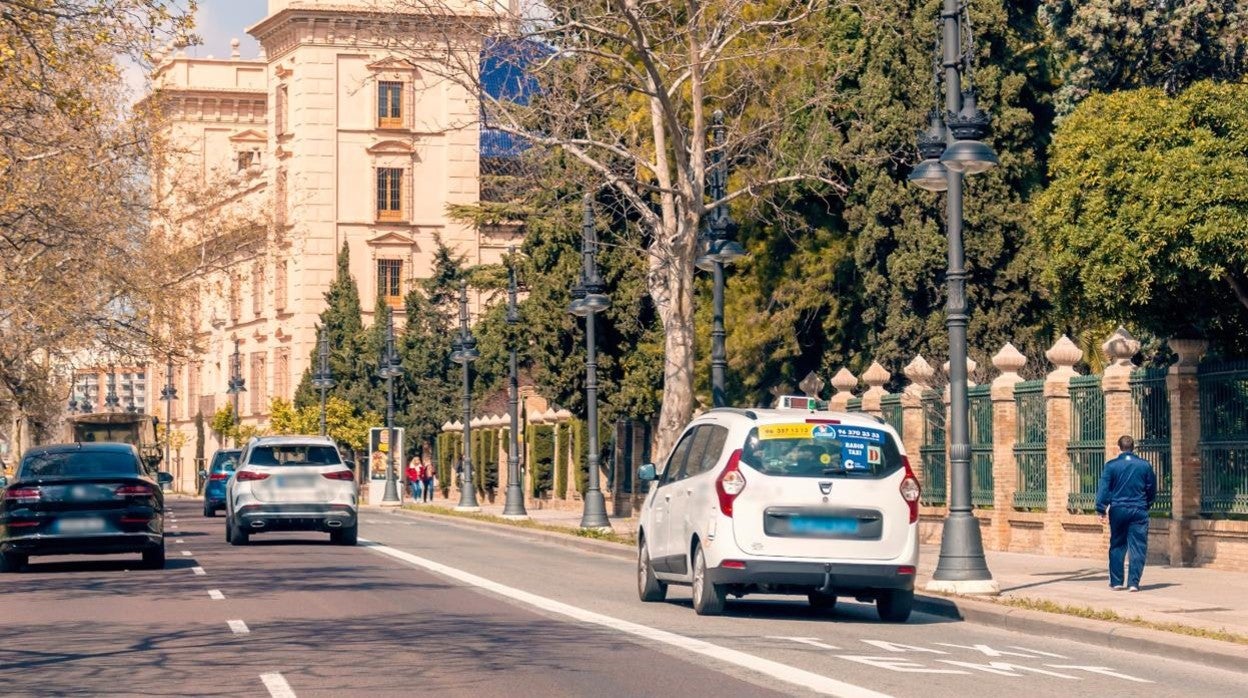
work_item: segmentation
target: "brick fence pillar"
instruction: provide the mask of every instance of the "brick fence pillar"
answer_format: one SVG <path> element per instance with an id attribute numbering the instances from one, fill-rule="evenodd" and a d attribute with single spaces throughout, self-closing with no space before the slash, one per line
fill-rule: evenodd
<path id="1" fill-rule="evenodd" d="M 1082 359 L 1083 352 L 1064 334 L 1046 353 L 1046 357 L 1056 368 L 1045 377 L 1043 394 L 1045 398 L 1047 439 L 1047 481 L 1046 514 L 1043 530 L 1044 551 L 1048 554 L 1060 554 L 1064 548 L 1065 533 L 1061 522 L 1067 507 L 1070 488 L 1071 467 L 1067 450 L 1070 438 L 1071 420 L 1069 389 L 1070 379 L 1078 374 L 1072 367 Z"/>
<path id="2" fill-rule="evenodd" d="M 992 363 L 1002 373 L 991 383 L 991 399 L 993 407 L 993 447 L 994 515 L 993 526 L 998 549 L 1005 550 L 1009 548 L 1010 540 L 1009 512 L 1013 511 L 1013 496 L 1017 488 L 1017 469 L 1014 451 L 1017 437 L 1017 408 L 1014 397 L 1015 385 L 1023 380 L 1018 373 L 1026 363 L 1026 357 L 1008 342 L 992 359 Z"/>
<path id="3" fill-rule="evenodd" d="M 873 362 L 862 377 L 868 388 L 862 396 L 862 409 L 864 413 L 870 414 L 882 418 L 881 399 L 888 393 L 883 386 L 891 379 L 891 373 L 885 369 L 877 362 Z"/>
<path id="4" fill-rule="evenodd" d="M 926 489 L 925 473 L 921 463 L 921 447 L 924 441 L 926 427 L 922 404 L 922 394 L 931 388 L 930 384 L 935 371 L 921 355 L 917 355 L 903 370 L 910 383 L 902 392 L 901 397 L 903 420 L 903 443 L 914 471 L 922 487 Z"/>
<path id="5" fill-rule="evenodd" d="M 1200 515 L 1201 473 L 1201 455 L 1200 448 L 1201 422 L 1197 367 L 1208 346 L 1204 340 L 1168 339 L 1169 347 L 1178 355 L 1178 361 L 1170 367 L 1167 379 L 1167 390 L 1170 408 L 1172 475 L 1172 515 L 1169 539 L 1169 563 L 1174 566 L 1192 564 L 1195 554 L 1195 544 L 1190 523 Z"/>
<path id="6" fill-rule="evenodd" d="M 1117 440 L 1120 436 L 1132 434 L 1133 408 L 1130 384 L 1130 376 L 1135 367 L 1130 360 L 1139 351 L 1140 343 L 1123 328 L 1119 327 L 1106 341 L 1101 348 L 1110 363 L 1103 372 L 1102 382 L 1105 404 L 1105 448 L 1107 461 L 1118 456 Z"/>
<path id="7" fill-rule="evenodd" d="M 847 369 L 842 367 L 833 377 L 831 382 L 836 391 L 829 401 L 829 410 L 845 412 L 848 408 L 848 401 L 854 397 L 853 390 L 858 386 L 859 380 Z"/>

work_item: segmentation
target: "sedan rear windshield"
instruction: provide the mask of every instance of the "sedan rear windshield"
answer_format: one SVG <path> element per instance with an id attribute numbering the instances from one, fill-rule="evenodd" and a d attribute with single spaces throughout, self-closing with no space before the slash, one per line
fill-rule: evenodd
<path id="1" fill-rule="evenodd" d="M 124 452 L 74 451 L 70 452 L 48 452 L 29 455 L 23 460 L 18 479 L 56 478 L 69 477 L 134 477 L 140 474 L 140 463 L 132 454 Z"/>
<path id="2" fill-rule="evenodd" d="M 272 446 L 257 446 L 251 451 L 248 461 L 249 465 L 274 466 L 336 465 L 342 462 L 336 449 L 332 446 L 278 445 Z"/>
<path id="3" fill-rule="evenodd" d="M 882 429 L 834 424 L 800 423 L 762 425 L 751 430 L 742 449 L 742 462 L 767 475 L 786 477 L 856 477 L 877 478 L 889 475 L 902 466 L 901 455 L 891 435 Z"/>

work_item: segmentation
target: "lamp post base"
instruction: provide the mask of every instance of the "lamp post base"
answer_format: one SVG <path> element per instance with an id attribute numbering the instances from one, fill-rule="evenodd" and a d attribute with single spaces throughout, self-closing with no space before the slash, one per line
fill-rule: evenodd
<path id="1" fill-rule="evenodd" d="M 940 556 L 931 581 L 926 587 L 928 591 L 962 594 L 999 594 L 999 587 L 988 568 L 983 546 L 979 521 L 968 511 L 955 511 L 948 514 L 943 524 Z"/>
<path id="2" fill-rule="evenodd" d="M 502 514 L 503 518 L 512 519 L 526 519 L 530 518 L 525 507 L 523 491 L 518 482 L 514 482 L 507 487 L 505 505 Z"/>
<path id="3" fill-rule="evenodd" d="M 580 524 L 581 529 L 593 529 L 603 531 L 612 529 L 606 512 L 605 499 L 600 489 L 590 489 L 585 493 L 583 503 L 583 515 Z"/>
<path id="4" fill-rule="evenodd" d="M 400 507 L 402 503 L 398 500 L 386 500 L 382 499 L 384 500 L 378 505 L 381 507 Z"/>
<path id="5" fill-rule="evenodd" d="M 924 587 L 927 591 L 936 593 L 960 595 L 978 595 L 995 596 L 1000 594 L 999 583 L 994 579 L 986 580 L 932 580 Z"/>
<path id="6" fill-rule="evenodd" d="M 454 509 L 454 511 L 459 512 L 476 513 L 482 511 L 481 507 L 473 505 L 457 505 Z"/>

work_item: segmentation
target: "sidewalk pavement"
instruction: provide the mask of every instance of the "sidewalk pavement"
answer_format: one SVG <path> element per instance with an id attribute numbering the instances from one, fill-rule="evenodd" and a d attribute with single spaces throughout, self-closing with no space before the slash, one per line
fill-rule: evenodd
<path id="1" fill-rule="evenodd" d="M 1114 591 L 1108 587 L 1107 561 L 1099 559 L 1056 557 L 1030 554 L 986 551 L 988 565 L 1001 590 L 999 600 L 1048 603 L 1102 612 L 1111 612 L 1124 619 L 1136 618 L 1156 624 L 1176 624 L 1212 631 L 1223 631 L 1248 637 L 1248 574 L 1220 570 L 1149 565 L 1145 569 L 1140 592 Z M 580 512 L 530 508 L 529 515 L 536 523 L 579 528 Z M 917 586 L 921 592 L 939 561 L 938 546 L 922 546 Z M 620 535 L 636 535 L 637 518 L 611 518 L 613 530 Z M 499 504 L 483 504 L 481 513 L 500 516 L 503 505 Z M 436 506 L 453 506 L 452 501 L 436 500 Z"/>

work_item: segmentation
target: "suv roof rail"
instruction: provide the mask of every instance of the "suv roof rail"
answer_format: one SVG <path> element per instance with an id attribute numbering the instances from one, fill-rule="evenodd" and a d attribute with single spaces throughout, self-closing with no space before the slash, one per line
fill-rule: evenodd
<path id="1" fill-rule="evenodd" d="M 717 407 L 710 410 L 706 413 L 725 413 L 734 414 L 745 417 L 752 420 L 757 420 L 757 415 L 753 410 L 728 407 Z"/>

